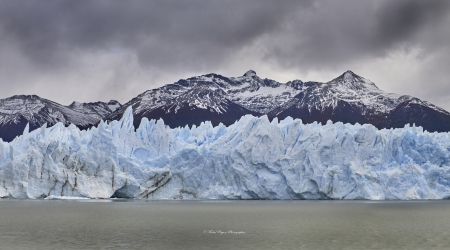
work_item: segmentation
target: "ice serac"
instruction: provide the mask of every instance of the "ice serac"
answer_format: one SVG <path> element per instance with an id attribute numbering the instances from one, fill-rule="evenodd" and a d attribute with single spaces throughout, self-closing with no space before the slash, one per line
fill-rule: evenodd
<path id="1" fill-rule="evenodd" d="M 102 122 L 97 126 L 85 131 L 73 125 L 66 127 L 61 123 L 29 132 L 25 130 L 23 135 L 8 143 L 0 140 L 0 197 L 61 199 L 62 197 L 172 199 L 371 199 L 376 200 L 407 199 L 445 199 L 450 197 L 450 139 L 448 133 L 428 133 L 420 127 L 406 126 L 400 129 L 380 130 L 371 125 L 347 124 L 329 122 L 323 125 L 317 123 L 305 124 L 300 120 L 288 117 L 283 120 L 274 119 L 270 122 L 267 116 L 258 117 L 244 116 L 234 124 L 227 127 L 221 124 L 215 127 L 209 122 L 202 123 L 198 126 L 171 128 L 161 120 L 156 121 L 143 118 L 138 128 L 134 131 L 132 111 L 129 107 L 120 121 Z"/>

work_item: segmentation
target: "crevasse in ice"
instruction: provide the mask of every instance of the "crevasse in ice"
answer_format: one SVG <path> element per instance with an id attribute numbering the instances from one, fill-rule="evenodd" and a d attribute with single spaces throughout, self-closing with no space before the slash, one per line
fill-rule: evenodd
<path id="1" fill-rule="evenodd" d="M 406 126 L 402 129 L 378 130 L 371 125 L 333 123 L 321 124 L 302 124 L 301 120 L 286 119 L 269 121 L 266 116 L 259 117 L 245 116 L 229 127 L 221 125 L 214 127 L 208 121 L 199 126 L 171 129 L 161 121 L 143 119 L 138 129 L 134 130 L 132 111 L 129 107 L 121 120 L 108 123 L 101 122 L 98 126 L 83 132 L 73 125 L 66 127 L 61 123 L 49 128 L 45 126 L 31 132 L 26 128 L 22 136 L 9 143 L 0 141 L 0 196 L 16 198 L 38 198 L 68 196 L 97 198 L 200 199 L 393 199 L 441 199 L 450 197 L 450 139 L 448 133 L 428 133 L 420 127 Z"/>

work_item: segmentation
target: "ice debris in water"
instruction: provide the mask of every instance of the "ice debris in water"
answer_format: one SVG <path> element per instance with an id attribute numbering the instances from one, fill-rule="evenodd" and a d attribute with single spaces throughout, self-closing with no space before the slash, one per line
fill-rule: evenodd
<path id="1" fill-rule="evenodd" d="M 83 132 L 73 125 L 66 127 L 60 123 L 49 128 L 45 126 L 31 132 L 26 128 L 23 135 L 8 143 L 0 140 L 0 196 L 15 198 L 46 198 L 77 197 L 100 198 L 197 199 L 418 199 L 441 199 L 450 197 L 450 142 L 448 133 L 429 133 L 418 127 L 406 126 L 402 129 L 388 129 L 378 130 L 372 125 L 355 125 L 329 122 L 323 125 L 317 123 L 307 124 L 289 117 L 279 122 L 275 118 L 271 123 L 266 116 L 259 117 L 245 116 L 229 127 L 222 125 L 214 127 L 208 121 L 199 126 L 171 129 L 161 121 L 143 119 L 138 129 L 134 130 L 132 110 L 128 108 L 121 120 L 109 123 L 101 122 L 98 126 Z"/>

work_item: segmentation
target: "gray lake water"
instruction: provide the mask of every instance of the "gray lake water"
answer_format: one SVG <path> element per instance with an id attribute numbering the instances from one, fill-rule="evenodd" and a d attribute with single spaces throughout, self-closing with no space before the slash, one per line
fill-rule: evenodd
<path id="1" fill-rule="evenodd" d="M 363 201 L 124 201 L 98 200 L 76 201 L 26 200 L 0 200 L 0 249 L 190 249 L 431 249 L 450 249 L 450 201 L 373 202 Z"/>

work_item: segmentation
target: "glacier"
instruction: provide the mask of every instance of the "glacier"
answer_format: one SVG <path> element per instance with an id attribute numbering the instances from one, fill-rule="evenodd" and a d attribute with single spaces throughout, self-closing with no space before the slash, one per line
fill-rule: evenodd
<path id="1" fill-rule="evenodd" d="M 381 200 L 443 199 L 450 198 L 450 139 L 448 133 L 430 133 L 419 127 L 406 125 L 403 129 L 378 129 L 368 124 L 319 123 L 303 124 L 300 119 L 269 120 L 267 116 L 257 117 L 247 115 L 228 127 L 221 124 L 215 127 L 208 121 L 199 126 L 170 128 L 161 121 L 142 119 L 139 127 L 134 130 L 132 110 L 130 106 L 119 121 L 102 122 L 96 127 L 86 130 L 79 130 L 74 124 L 66 127 L 60 122 L 49 128 L 45 126 L 31 132 L 26 126 L 23 134 L 9 143 L 0 140 L 0 197 L 7 198 L 51 199 L 55 197 L 166 199 L 358 199 Z"/>

